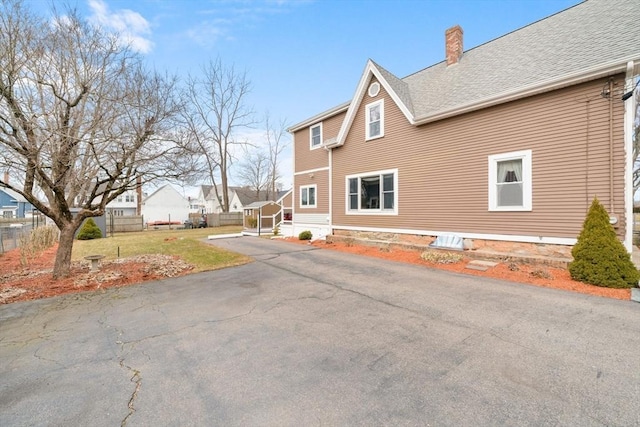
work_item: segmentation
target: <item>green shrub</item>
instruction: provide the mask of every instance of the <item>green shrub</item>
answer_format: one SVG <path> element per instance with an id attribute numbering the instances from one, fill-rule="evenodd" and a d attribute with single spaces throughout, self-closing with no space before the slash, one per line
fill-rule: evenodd
<path id="1" fill-rule="evenodd" d="M 628 288 L 637 286 L 640 279 L 640 274 L 631 260 L 630 255 L 616 235 L 614 229 L 609 221 L 609 214 L 595 197 L 585 220 L 576 244 L 572 250 L 574 261 L 569 264 L 569 269 L 572 279 L 599 286 L 613 288 Z"/>
<path id="2" fill-rule="evenodd" d="M 257 228 L 258 221 L 257 218 L 251 217 L 250 216 L 247 220 L 250 229 L 251 228 Z"/>
<path id="3" fill-rule="evenodd" d="M 94 218 L 88 218 L 84 223 L 81 228 L 77 236 L 77 240 L 88 240 L 102 238 L 102 232 L 93 219 Z"/>
<path id="4" fill-rule="evenodd" d="M 311 231 L 307 230 L 300 232 L 299 236 L 299 240 L 310 240 L 312 239 L 312 235 Z"/>

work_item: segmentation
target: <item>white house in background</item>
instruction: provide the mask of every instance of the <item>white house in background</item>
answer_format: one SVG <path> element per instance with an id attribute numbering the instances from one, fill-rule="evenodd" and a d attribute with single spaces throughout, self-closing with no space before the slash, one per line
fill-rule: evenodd
<path id="1" fill-rule="evenodd" d="M 222 206 L 222 185 L 217 186 L 219 200 L 216 196 L 216 192 L 213 185 L 201 185 L 199 188 L 198 198 L 190 200 L 191 207 L 197 212 L 204 214 L 213 213 L 219 213 L 223 211 Z M 228 186 L 229 202 L 229 212 L 243 212 L 244 207 L 257 201 L 265 201 L 266 192 L 263 191 L 258 195 L 255 190 L 248 187 L 242 187 Z M 275 199 L 278 195 L 274 195 L 271 199 Z"/>
<path id="2" fill-rule="evenodd" d="M 130 190 L 120 195 L 106 206 L 106 215 L 123 216 L 132 216 L 137 215 L 137 195 L 135 190 Z"/>
<path id="3" fill-rule="evenodd" d="M 159 188 L 155 191 L 144 198 L 142 204 L 142 214 L 146 223 L 163 222 L 171 221 L 172 222 L 182 222 L 188 219 L 191 210 L 189 200 L 168 184 Z"/>

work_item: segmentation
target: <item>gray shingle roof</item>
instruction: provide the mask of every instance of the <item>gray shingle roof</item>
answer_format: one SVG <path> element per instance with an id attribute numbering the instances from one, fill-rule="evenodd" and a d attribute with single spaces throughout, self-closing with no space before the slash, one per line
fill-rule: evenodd
<path id="1" fill-rule="evenodd" d="M 578 72 L 616 62 L 622 63 L 629 59 L 640 59 L 640 4 L 635 0 L 588 0 L 573 7 L 519 29 L 489 42 L 464 52 L 458 64 L 447 67 L 444 61 L 402 79 L 408 86 L 416 119 L 450 110 L 488 98 L 495 97 L 534 85 L 553 81 Z"/>
<path id="2" fill-rule="evenodd" d="M 342 146 L 366 89 L 365 85 L 372 73 L 378 76 L 411 123 L 417 125 L 589 80 L 624 72 L 628 61 L 634 61 L 635 74 L 640 72 L 640 5 L 637 0 L 587 0 L 579 4 L 464 52 L 457 64 L 447 66 L 446 60 L 400 79 L 371 60 L 367 64 L 351 104 L 345 103 L 329 111 L 334 115 L 348 107 L 346 116 L 337 139 L 324 142 L 327 147 Z M 321 113 L 292 127 L 289 131 L 295 131 L 328 117 L 328 113 Z"/>

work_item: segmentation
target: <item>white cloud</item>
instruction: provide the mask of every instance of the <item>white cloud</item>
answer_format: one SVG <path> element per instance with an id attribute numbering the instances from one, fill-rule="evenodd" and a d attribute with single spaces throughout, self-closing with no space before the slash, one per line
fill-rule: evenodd
<path id="1" fill-rule="evenodd" d="M 153 47 L 153 43 L 147 38 L 151 33 L 151 27 L 148 21 L 141 15 L 137 12 L 127 9 L 110 10 L 108 5 L 102 0 L 89 0 L 88 4 L 93 14 L 89 18 L 90 22 L 98 25 L 107 30 L 112 31 L 118 34 L 123 44 L 127 44 L 134 50 L 143 53 L 147 53 L 151 51 Z"/>
<path id="2" fill-rule="evenodd" d="M 314 0 L 263 0 L 259 1 L 243 0 L 213 0 L 206 9 L 200 9 L 196 14 L 204 16 L 214 16 L 218 18 L 203 20 L 186 32 L 187 36 L 202 47 L 209 48 L 221 40 L 235 40 L 235 33 L 241 32 L 244 28 L 257 25 L 271 15 L 286 13 L 295 7 L 307 4 Z"/>

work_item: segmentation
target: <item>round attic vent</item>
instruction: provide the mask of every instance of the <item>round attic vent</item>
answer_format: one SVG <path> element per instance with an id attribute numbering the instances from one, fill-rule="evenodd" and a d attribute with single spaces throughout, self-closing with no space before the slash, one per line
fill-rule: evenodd
<path id="1" fill-rule="evenodd" d="M 368 89 L 368 93 L 370 97 L 374 97 L 377 96 L 380 90 L 380 84 L 377 82 L 375 82 L 371 84 Z"/>

